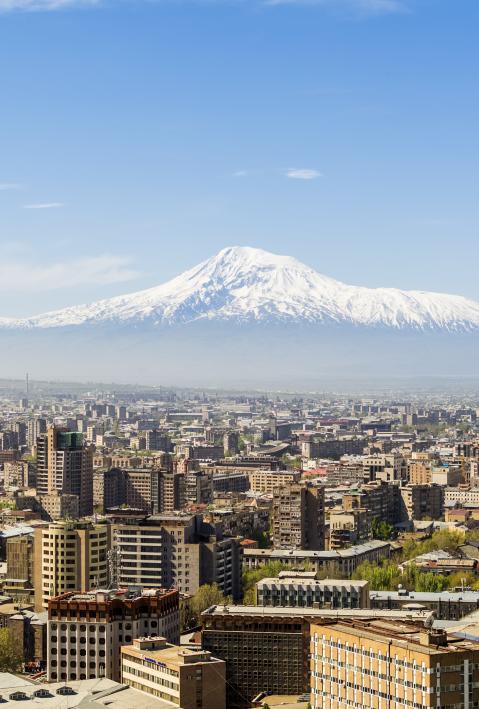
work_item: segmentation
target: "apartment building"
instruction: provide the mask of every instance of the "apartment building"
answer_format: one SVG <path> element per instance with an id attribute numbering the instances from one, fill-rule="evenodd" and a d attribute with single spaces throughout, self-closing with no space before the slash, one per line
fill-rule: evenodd
<path id="1" fill-rule="evenodd" d="M 256 605 L 261 606 L 275 606 L 313 608 L 369 608 L 369 585 L 367 581 L 361 580 L 337 580 L 333 579 L 317 580 L 314 572 L 293 573 L 284 571 L 276 578 L 266 578 L 256 583 Z"/>
<path id="2" fill-rule="evenodd" d="M 121 647 L 122 672 L 121 677 L 122 683 L 158 698 L 164 699 L 184 709 L 226 709 L 226 663 L 212 656 L 208 651 L 185 648 L 170 644 L 163 637 L 137 638 L 132 645 Z"/>
<path id="3" fill-rule="evenodd" d="M 380 621 L 365 622 L 358 620 L 347 622 L 341 621 L 328 624 L 312 624 L 311 629 L 311 706 L 315 709 L 333 709 L 391 707 L 419 708 L 428 707 L 458 709 L 477 706 L 479 698 L 479 641 L 470 639 L 463 635 L 446 634 L 445 630 L 431 630 L 418 623 Z"/>
<path id="4" fill-rule="evenodd" d="M 401 513 L 400 517 L 401 521 L 411 520 L 434 519 L 438 519 L 442 516 L 444 508 L 444 489 L 439 485 L 431 484 L 425 485 L 408 485 L 400 489 L 401 501 Z"/>
<path id="5" fill-rule="evenodd" d="M 345 493 L 343 497 L 342 505 L 345 512 L 355 509 L 368 509 L 370 522 L 375 518 L 383 520 L 394 525 L 398 521 L 400 514 L 400 489 L 398 484 L 389 484 L 382 481 L 377 481 L 362 485 L 359 489 Z"/>
<path id="6" fill-rule="evenodd" d="M 33 570 L 34 566 L 34 539 L 33 534 L 16 535 L 6 540 L 6 548 L 7 572 L 2 585 L 2 590 L 4 595 L 12 595 L 16 600 L 30 603 L 33 598 L 34 592 L 33 584 L 34 578 Z"/>
<path id="7" fill-rule="evenodd" d="M 129 645 L 138 637 L 160 634 L 174 644 L 179 642 L 179 593 L 175 590 L 152 589 L 148 591 L 136 588 L 116 590 L 98 590 L 85 593 L 64 593 L 48 600 L 48 659 L 47 672 L 49 681 L 69 681 L 105 677 L 119 682 L 121 675 L 121 645 Z"/>
<path id="8" fill-rule="evenodd" d="M 23 461 L 17 461 L 13 462 L 6 462 L 3 467 L 4 473 L 4 488 L 15 487 L 29 487 L 30 477 L 29 471 L 30 469 L 30 463 Z"/>
<path id="9" fill-rule="evenodd" d="M 413 459 L 408 462 L 408 469 L 409 485 L 423 485 L 431 483 L 431 461 L 420 461 Z"/>
<path id="10" fill-rule="evenodd" d="M 221 525 L 211 525 L 204 522 L 201 515 L 178 513 L 125 519 L 125 523 L 118 523 L 118 517 L 112 527 L 112 543 L 117 559 L 116 577 L 119 584 L 135 584 L 147 587 L 174 587 L 185 593 L 195 593 L 199 586 L 208 583 L 217 583 L 226 595 L 239 600 L 241 592 L 242 549 L 238 540 L 230 537 L 223 537 Z"/>
<path id="11" fill-rule="evenodd" d="M 331 511 L 329 517 L 329 546 L 332 550 L 346 548 L 352 546 L 368 539 L 371 535 L 371 521 L 369 509 L 361 508 L 345 511 L 341 509 Z"/>
<path id="12" fill-rule="evenodd" d="M 276 488 L 295 483 L 299 483 L 301 476 L 301 471 L 285 471 L 262 469 L 253 469 L 248 471 L 251 490 L 256 493 L 265 493 L 272 494 Z"/>
<path id="13" fill-rule="evenodd" d="M 276 549 L 293 549 L 320 550 L 324 549 L 324 488 L 316 487 L 307 483 L 292 483 L 275 489 L 273 495 L 273 508 L 272 512 L 273 530 L 273 544 Z"/>
<path id="14" fill-rule="evenodd" d="M 381 480 L 386 483 L 391 482 L 399 482 L 407 480 L 408 467 L 406 459 L 399 453 L 376 454 L 367 456 L 363 459 L 363 464 L 364 478 L 372 481 L 377 480 Z"/>
<path id="15" fill-rule="evenodd" d="M 185 500 L 186 504 L 202 504 L 209 505 L 213 500 L 213 473 L 205 471 L 190 471 L 185 476 Z"/>
<path id="16" fill-rule="evenodd" d="M 446 487 L 444 490 L 444 502 L 445 506 L 452 506 L 457 504 L 474 507 L 479 507 L 479 488 L 474 488 L 468 489 L 452 487 Z"/>
<path id="17" fill-rule="evenodd" d="M 38 495 L 61 494 L 72 494 L 77 496 L 79 500 L 79 510 L 80 516 L 86 516 L 93 513 L 93 452 L 91 448 L 84 445 L 82 434 L 63 428 L 51 426 L 45 434 L 40 435 L 37 439 L 37 491 Z"/>
<path id="18" fill-rule="evenodd" d="M 39 611 L 47 608 L 49 599 L 53 596 L 74 591 L 87 591 L 93 588 L 108 587 L 108 565 L 107 554 L 110 547 L 110 535 L 109 525 L 77 521 L 59 521 L 35 529 L 34 554 L 34 572 L 35 608 Z"/>

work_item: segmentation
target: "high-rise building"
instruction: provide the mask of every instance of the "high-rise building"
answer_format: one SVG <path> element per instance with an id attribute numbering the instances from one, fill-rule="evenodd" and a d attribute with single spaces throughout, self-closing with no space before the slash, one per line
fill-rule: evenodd
<path id="1" fill-rule="evenodd" d="M 427 484 L 423 485 L 409 485 L 402 487 L 400 491 L 402 504 L 401 507 L 401 517 L 402 521 L 411 520 L 433 519 L 438 519 L 442 516 L 444 507 L 444 489 L 441 485 L 433 484 Z"/>
<path id="2" fill-rule="evenodd" d="M 135 639 L 132 645 L 121 648 L 122 669 L 122 683 L 146 693 L 165 700 L 184 709 L 197 709 L 201 707 L 209 709 L 226 709 L 226 675 L 225 662 L 214 657 L 209 652 L 199 649 L 190 649 L 169 644 L 163 637 L 152 637 Z"/>
<path id="3" fill-rule="evenodd" d="M 36 444 L 38 437 L 47 432 L 47 420 L 43 418 L 33 418 L 28 421 L 28 426 L 27 441 L 29 448 L 33 448 Z"/>
<path id="4" fill-rule="evenodd" d="M 324 489 L 307 483 L 294 483 L 275 489 L 273 493 L 273 544 L 276 549 L 291 549 L 320 550 L 324 549 Z"/>
<path id="5" fill-rule="evenodd" d="M 177 513 L 127 519 L 121 524 L 118 517 L 112 519 L 112 547 L 116 554 L 116 577 L 120 585 L 139 585 L 145 587 L 174 587 L 185 593 L 195 593 L 198 587 L 206 583 L 216 583 L 226 595 L 236 600 L 241 596 L 242 549 L 238 540 L 230 537 L 223 537 L 220 525 L 211 525 L 204 522 L 201 515 Z"/>
<path id="6" fill-rule="evenodd" d="M 48 679 L 67 681 L 104 677 L 117 681 L 121 679 L 121 646 L 131 644 L 136 638 L 160 634 L 173 643 L 179 643 L 179 593 L 175 590 L 153 589 L 149 591 L 125 588 L 118 590 L 98 590 L 86 593 L 64 593 L 48 600 Z"/>
<path id="7" fill-rule="evenodd" d="M 81 516 L 93 514 L 93 453 L 91 448 L 84 445 L 82 434 L 53 426 L 37 439 L 37 491 L 39 495 L 52 494 L 56 492 L 63 494 L 73 494 L 79 497 L 79 512 Z"/>
<path id="8" fill-rule="evenodd" d="M 185 478 L 185 493 L 186 503 L 195 504 L 210 504 L 213 499 L 213 475 L 211 472 L 201 471 L 190 471 Z"/>
<path id="9" fill-rule="evenodd" d="M 183 473 L 171 471 L 161 471 L 160 486 L 160 504 L 162 513 L 167 513 L 183 509 L 185 505 L 185 476 Z"/>
<path id="10" fill-rule="evenodd" d="M 93 588 L 108 587 L 108 563 L 107 554 L 110 547 L 110 534 L 109 525 L 84 522 L 60 521 L 35 529 L 34 568 L 35 606 L 37 610 L 47 608 L 49 598 L 67 592 L 87 591 Z"/>
<path id="11" fill-rule="evenodd" d="M 386 619 L 380 622 L 342 621 L 311 626 L 311 705 L 313 709 L 334 709 L 390 707 L 418 708 L 435 707 L 471 708 L 479 705 L 479 641 L 464 633 L 448 635 L 445 630 L 429 630 L 422 624 L 406 622 L 395 623 Z"/>

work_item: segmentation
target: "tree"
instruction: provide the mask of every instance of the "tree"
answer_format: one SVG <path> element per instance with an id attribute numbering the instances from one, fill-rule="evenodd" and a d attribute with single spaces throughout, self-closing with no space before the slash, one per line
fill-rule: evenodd
<path id="1" fill-rule="evenodd" d="M 243 572 L 243 594 L 244 592 L 243 603 L 246 605 L 256 605 L 256 591 L 255 587 L 257 582 L 265 578 L 277 577 L 281 571 L 286 571 L 291 569 L 291 567 L 278 561 L 274 561 L 265 564 L 253 569 L 248 569 Z"/>
<path id="2" fill-rule="evenodd" d="M 402 575 L 397 565 L 389 560 L 385 560 L 380 564 L 375 564 L 368 561 L 364 562 L 358 566 L 351 577 L 358 580 L 368 580 L 371 590 L 380 590 L 382 591 L 395 590 L 402 581 Z"/>
<path id="3" fill-rule="evenodd" d="M 202 612 L 213 605 L 227 605 L 231 603 L 231 598 L 225 596 L 217 584 L 206 584 L 199 587 L 190 602 L 191 609 L 195 617 L 198 619 Z"/>
<path id="4" fill-rule="evenodd" d="M 0 631 L 0 672 L 16 672 L 22 669 L 23 656 L 17 643 L 15 642 L 13 637 L 9 628 L 2 628 Z"/>
<path id="5" fill-rule="evenodd" d="M 371 523 L 371 531 L 373 539 L 388 541 L 392 539 L 395 535 L 395 530 L 394 526 L 385 521 L 382 520 L 378 517 L 374 517 Z"/>
<path id="6" fill-rule="evenodd" d="M 345 578 L 345 573 L 341 571 L 339 564 L 337 562 L 331 561 L 321 566 L 321 570 L 316 573 L 316 578 L 320 580 L 331 579 L 341 579 Z"/>

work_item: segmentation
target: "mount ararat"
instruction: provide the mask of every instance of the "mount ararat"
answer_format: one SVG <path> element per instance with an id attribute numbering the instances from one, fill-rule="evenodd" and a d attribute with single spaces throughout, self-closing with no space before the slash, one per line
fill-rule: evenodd
<path id="1" fill-rule="evenodd" d="M 476 375 L 479 350 L 479 303 L 457 295 L 385 288 L 370 288 L 348 285 L 320 274 L 296 259 L 248 247 L 230 247 L 164 284 L 143 291 L 21 319 L 0 318 L 0 353 L 4 376 L 21 376 L 26 370 L 38 377 L 90 379 L 142 383 L 225 385 L 273 385 L 316 384 L 328 378 Z"/>
<path id="2" fill-rule="evenodd" d="M 370 288 L 347 285 L 318 273 L 294 258 L 276 255 L 263 250 L 247 247 L 230 247 L 166 283 L 140 292 L 56 311 L 24 319 L 0 319 L 0 327 L 17 329 L 36 328 L 56 328 L 103 324 L 131 325 L 148 324 L 156 327 L 182 325 L 202 320 L 239 323 L 260 322 L 327 324 L 342 323 L 358 326 L 427 329 L 443 329 L 451 331 L 467 331 L 479 328 L 479 304 L 460 296 L 420 291 L 406 291 L 390 288 Z"/>

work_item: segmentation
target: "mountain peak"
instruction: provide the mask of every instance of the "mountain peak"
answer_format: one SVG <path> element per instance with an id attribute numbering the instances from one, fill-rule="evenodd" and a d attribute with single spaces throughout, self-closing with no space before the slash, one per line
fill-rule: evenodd
<path id="1" fill-rule="evenodd" d="M 423 329 L 468 330 L 479 328 L 479 304 L 459 296 L 384 288 L 375 289 L 348 285 L 322 275 L 293 257 L 274 254 L 261 249 L 245 246 L 231 246 L 223 249 L 212 257 L 164 284 L 135 293 L 81 306 L 69 308 L 24 320 L 0 319 L 0 328 L 44 328 L 104 324 L 117 325 L 181 326 L 200 320 L 240 323 L 256 322 L 305 323 L 318 326 L 324 323 L 351 324 L 355 326 Z"/>

